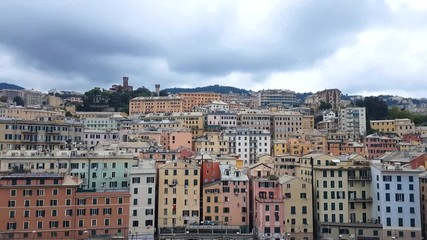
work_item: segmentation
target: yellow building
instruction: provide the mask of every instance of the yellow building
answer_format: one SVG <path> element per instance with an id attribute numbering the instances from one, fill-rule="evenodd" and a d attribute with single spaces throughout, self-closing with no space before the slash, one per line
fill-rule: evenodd
<path id="1" fill-rule="evenodd" d="M 20 107 L 12 107 L 10 108 L 6 108 L 0 109 L 0 117 L 11 118 L 15 118 L 29 120 L 35 120 L 41 117 L 50 116 L 63 116 L 65 112 L 61 111 L 50 111 L 41 109 L 37 109 Z"/>
<path id="2" fill-rule="evenodd" d="M 370 123 L 372 129 L 377 131 L 381 133 L 388 133 L 392 132 L 396 133 L 401 136 L 405 134 L 414 133 L 415 131 L 415 124 L 409 119 L 396 119 L 394 120 L 371 120 Z"/>
<path id="3" fill-rule="evenodd" d="M 309 130 L 314 130 L 314 116 L 312 115 L 304 115 L 302 119 L 302 129 Z"/>
<path id="4" fill-rule="evenodd" d="M 318 228 L 322 239 L 337 238 L 340 234 L 342 239 L 357 239 L 357 236 L 369 237 L 375 239 L 381 239 L 382 232 L 382 226 L 377 220 L 372 218 L 372 207 L 373 200 L 371 194 L 371 173 L 370 162 L 366 160 L 360 155 L 352 155 L 337 159 L 335 157 L 323 154 L 310 154 L 301 158 L 299 163 L 296 168 L 296 172 L 297 176 L 311 183 L 312 169 L 314 170 L 314 186 L 316 194 L 316 207 L 313 211 L 318 218 Z"/>
<path id="5" fill-rule="evenodd" d="M 158 167 L 159 188 L 158 193 L 158 228 L 169 228 L 184 227 L 190 224 L 197 223 L 201 220 L 199 219 L 200 199 L 200 169 L 197 165 L 181 161 L 173 161 Z M 171 233 L 170 229 L 167 233 Z"/>
<path id="6" fill-rule="evenodd" d="M 276 156 L 284 154 L 289 152 L 288 146 L 287 144 L 287 140 L 274 140 L 273 143 L 273 152 L 274 156 Z"/>
<path id="7" fill-rule="evenodd" d="M 221 132 L 206 132 L 204 136 L 196 138 L 193 142 L 194 147 L 192 148 L 196 152 L 202 152 L 214 155 L 219 155 L 228 154 L 228 142 L 223 139 L 222 136 Z"/>
<path id="8" fill-rule="evenodd" d="M 182 108 L 184 112 L 189 112 L 193 111 L 195 107 L 203 106 L 213 102 L 214 101 L 220 101 L 221 99 L 221 94 L 217 93 L 209 92 L 188 92 L 186 93 L 179 93 L 178 95 L 182 100 Z"/>
<path id="9" fill-rule="evenodd" d="M 288 239 L 313 239 L 313 225 L 312 218 L 313 220 L 312 201 L 312 189 L 311 184 L 299 178 L 291 176 L 285 175 L 281 177 L 280 176 L 279 181 L 282 187 L 282 192 L 284 201 L 285 215 L 286 221 L 285 225 L 286 231 L 286 236 L 288 236 Z"/>
<path id="10" fill-rule="evenodd" d="M 183 112 L 183 101 L 180 97 L 174 96 L 165 96 L 163 97 L 139 97 L 131 99 L 129 103 L 129 115 L 140 115 L 150 113 L 166 113 Z"/>

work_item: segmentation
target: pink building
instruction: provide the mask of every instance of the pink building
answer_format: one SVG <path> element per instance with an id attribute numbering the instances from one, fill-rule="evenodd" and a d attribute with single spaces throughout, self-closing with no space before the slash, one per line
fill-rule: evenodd
<path id="1" fill-rule="evenodd" d="M 167 150 L 173 150 L 181 148 L 187 148 L 192 149 L 192 132 L 187 129 L 164 129 L 158 128 L 160 129 L 146 129 L 133 132 L 129 133 L 127 138 L 130 140 L 147 141 L 154 142 L 158 144 L 163 148 Z"/>
<path id="2" fill-rule="evenodd" d="M 364 142 L 368 152 L 367 153 L 368 158 L 372 159 L 377 158 L 381 156 L 386 152 L 391 152 L 396 151 L 398 150 L 397 145 L 401 140 L 401 139 L 397 137 L 393 137 L 383 136 L 376 134 L 372 134 L 365 137 Z"/>
<path id="3" fill-rule="evenodd" d="M 209 221 L 216 222 L 220 225 L 227 226 L 227 228 L 240 229 L 242 234 L 250 232 L 249 224 L 250 220 L 249 215 L 249 180 L 247 175 L 241 170 L 236 169 L 234 166 L 228 165 L 219 165 L 219 169 L 222 177 L 216 181 L 203 184 L 203 220 L 209 222 Z"/>
<path id="4" fill-rule="evenodd" d="M 164 138 L 163 138 L 161 143 L 166 149 L 171 150 L 177 149 L 183 147 L 191 149 L 192 147 L 192 132 L 188 130 L 184 130 L 182 129 L 180 130 L 175 130 L 167 131 Z"/>
<path id="5" fill-rule="evenodd" d="M 251 216 L 254 234 L 260 239 L 266 239 L 285 238 L 285 221 L 284 200 L 282 196 L 282 189 L 277 176 L 273 175 L 273 169 L 265 164 L 260 163 L 251 167 L 248 172 L 251 183 L 251 187 L 252 209 Z"/>

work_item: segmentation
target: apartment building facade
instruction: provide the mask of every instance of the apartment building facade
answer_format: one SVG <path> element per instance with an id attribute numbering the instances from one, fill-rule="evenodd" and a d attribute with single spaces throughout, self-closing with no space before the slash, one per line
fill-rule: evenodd
<path id="1" fill-rule="evenodd" d="M 231 226 L 240 228 L 242 233 L 249 233 L 249 180 L 247 175 L 241 170 L 237 169 L 233 166 L 229 165 L 220 165 L 220 180 L 207 183 L 203 185 L 203 217 L 205 222 L 213 222 L 223 226 Z"/>
<path id="2" fill-rule="evenodd" d="M 182 111 L 186 112 L 190 112 L 194 110 L 195 106 L 196 107 L 207 105 L 215 101 L 220 101 L 221 99 L 221 94 L 217 93 L 209 92 L 196 92 L 192 93 L 188 92 L 183 92 L 176 95 L 182 99 Z"/>
<path id="3" fill-rule="evenodd" d="M 149 113 L 166 113 L 183 112 L 183 99 L 179 97 L 175 96 L 166 96 L 164 97 L 139 97 L 131 99 L 129 103 L 129 116 L 136 115 L 141 115 Z"/>
<path id="4" fill-rule="evenodd" d="M 114 190 L 124 190 L 129 188 L 129 173 L 132 166 L 138 164 L 138 159 L 134 159 L 133 154 L 125 151 L 90 151 L 86 150 L 72 151 L 68 150 L 66 151 L 58 151 L 50 153 L 46 153 L 37 151 L 10 151 L 2 155 L 0 167 L 0 171 L 11 171 L 41 173 L 48 172 L 66 173 L 74 177 L 79 177 L 82 181 L 82 189 L 89 189 Z"/>
<path id="5" fill-rule="evenodd" d="M 368 158 L 374 159 L 379 157 L 383 155 L 384 153 L 389 152 L 397 151 L 398 149 L 397 143 L 401 142 L 401 139 L 397 137 L 393 137 L 383 136 L 376 134 L 372 134 L 367 136 L 366 136 L 363 141 L 366 147 L 367 151 Z"/>
<path id="6" fill-rule="evenodd" d="M 415 131 L 415 124 L 409 119 L 396 119 L 392 120 L 371 120 L 370 123 L 372 129 L 377 131 L 381 133 L 396 133 L 400 136 L 402 136 L 406 134 L 414 133 Z"/>
<path id="7" fill-rule="evenodd" d="M 266 130 L 261 130 L 245 128 L 237 128 L 235 129 L 227 129 L 223 131 L 223 135 L 224 139 L 228 144 L 229 153 L 239 155 L 246 165 L 256 163 L 258 156 L 265 154 L 270 155 L 271 151 L 271 141 L 270 132 Z"/>
<path id="8" fill-rule="evenodd" d="M 344 132 L 349 132 L 353 134 L 359 134 L 362 136 L 366 135 L 366 108 L 364 107 L 351 107 L 347 108 L 341 108 L 338 113 L 338 126 L 339 126 L 338 130 Z"/>
<path id="9" fill-rule="evenodd" d="M 29 173 L 25 174 L 17 173 L 11 174 L 2 176 L 0 190 L 2 196 L 9 196 L 0 199 L 0 212 L 2 217 L 0 221 L 2 237 L 10 239 L 22 239 L 26 238 L 39 239 L 84 239 L 100 237 L 127 237 L 128 229 L 129 191 L 89 192 L 81 191 L 79 187 L 79 180 L 68 175 L 53 173 Z"/>
<path id="10" fill-rule="evenodd" d="M 323 239 L 335 238 L 348 239 L 359 239 L 364 237 L 371 239 L 382 239 L 382 226 L 380 222 L 372 212 L 373 206 L 373 194 L 371 191 L 372 180 L 370 166 L 370 162 L 366 160 L 361 156 L 357 155 L 345 158 L 336 158 L 332 156 L 323 154 L 310 154 L 301 158 L 296 170 L 297 176 L 308 182 L 312 182 L 312 176 L 316 195 L 313 213 L 318 223 L 315 229 L 317 228 L 317 234 Z"/>
<path id="11" fill-rule="evenodd" d="M 229 148 L 228 143 L 223 137 L 223 136 L 222 132 L 206 132 L 204 136 L 194 139 L 193 144 L 193 148 L 196 153 L 202 152 L 215 155 L 229 154 Z"/>
<path id="12" fill-rule="evenodd" d="M 1 108 L 0 111 L 0 117 L 9 118 L 13 118 L 27 120 L 36 120 L 40 118 L 40 117 L 51 116 L 64 116 L 64 112 L 62 111 L 50 111 L 42 109 L 28 108 L 21 107 L 19 106 L 15 106 L 17 107 Z"/>
<path id="13" fill-rule="evenodd" d="M 389 163 L 371 164 L 372 178 L 371 192 L 375 194 L 373 198 L 372 216 L 382 224 L 383 228 L 383 239 L 397 238 L 400 239 L 422 239 L 421 224 L 421 220 L 419 176 L 424 170 L 405 167 L 399 164 L 391 165 Z"/>
<path id="14" fill-rule="evenodd" d="M 282 190 L 278 177 L 273 174 L 273 169 L 267 165 L 259 163 L 252 166 L 248 169 L 248 174 L 251 186 L 251 199 L 252 203 L 251 210 L 251 216 L 254 235 L 255 236 L 260 239 L 270 238 L 285 238 L 286 235 L 285 230 L 285 223 L 284 202 Z"/>
<path id="15" fill-rule="evenodd" d="M 266 90 L 262 90 L 258 92 L 258 97 L 259 105 L 261 108 L 272 107 L 280 106 L 290 108 L 288 107 L 293 107 L 296 103 L 296 94 L 295 92 L 290 90 L 276 89 L 268 89 Z"/>
<path id="16" fill-rule="evenodd" d="M 157 173 L 155 161 L 144 160 L 137 166 L 132 168 L 130 174 L 130 192 L 131 196 L 129 210 L 129 234 L 131 238 L 136 240 L 149 239 L 154 239 L 156 214 L 155 210 L 156 198 L 156 183 Z"/>
<path id="17" fill-rule="evenodd" d="M 31 120 L 3 119 L 0 120 L 0 150 L 5 151 L 9 150 L 32 149 L 36 149 L 40 148 L 48 150 L 52 150 L 56 148 L 61 149 L 65 149 L 66 141 L 81 142 L 83 139 L 83 131 L 84 127 L 82 123 L 78 122 L 62 117 L 58 118 L 54 117 L 47 117 L 37 120 L 39 121 Z"/>
<path id="18" fill-rule="evenodd" d="M 181 161 L 173 161 L 158 167 L 158 221 L 157 225 L 160 234 L 173 232 L 177 228 L 183 228 L 189 224 L 199 223 L 200 211 L 200 167 L 192 163 Z"/>
<path id="19" fill-rule="evenodd" d="M 285 236 L 290 240 L 302 239 L 311 240 L 313 239 L 313 225 L 312 218 L 313 220 L 312 201 L 313 201 L 311 184 L 299 178 L 288 175 L 284 175 L 279 178 L 280 185 L 281 185 L 284 202 L 285 228 Z"/>

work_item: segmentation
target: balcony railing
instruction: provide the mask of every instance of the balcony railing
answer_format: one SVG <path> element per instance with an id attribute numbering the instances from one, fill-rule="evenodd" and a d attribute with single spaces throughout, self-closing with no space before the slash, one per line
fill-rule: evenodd
<path id="1" fill-rule="evenodd" d="M 372 180 L 371 176 L 350 176 L 349 174 L 348 179 L 348 180 L 352 180 L 356 181 L 361 180 L 359 181 L 368 180 Z"/>
<path id="2" fill-rule="evenodd" d="M 261 203 L 282 203 L 283 201 L 283 199 L 281 198 L 262 198 L 256 197 L 256 201 L 260 202 Z"/>
<path id="3" fill-rule="evenodd" d="M 349 198 L 349 202 L 370 202 L 374 201 L 372 199 L 372 197 L 366 197 L 364 198 Z"/>

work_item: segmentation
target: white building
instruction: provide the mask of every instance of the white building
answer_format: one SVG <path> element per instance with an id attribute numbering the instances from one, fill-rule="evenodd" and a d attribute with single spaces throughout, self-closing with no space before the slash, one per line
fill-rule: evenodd
<path id="1" fill-rule="evenodd" d="M 139 166 L 133 167 L 130 173 L 130 191 L 131 195 L 129 217 L 129 231 L 130 239 L 140 240 L 145 239 L 154 239 L 155 228 L 154 224 L 156 217 L 155 213 L 156 189 L 156 169 L 154 161 L 145 160 L 141 162 Z"/>
<path id="2" fill-rule="evenodd" d="M 339 117 L 338 130 L 342 132 L 346 132 L 349 133 L 362 135 L 362 136 L 366 134 L 366 111 L 365 107 L 354 107 L 352 108 L 341 108 L 339 111 Z"/>
<path id="3" fill-rule="evenodd" d="M 210 113 L 206 115 L 207 120 L 206 121 L 206 125 L 208 128 L 212 128 L 216 127 L 221 128 L 235 128 L 237 125 L 237 114 L 233 113 L 219 112 L 213 112 L 215 113 Z"/>
<path id="4" fill-rule="evenodd" d="M 269 89 L 265 90 L 262 90 L 258 92 L 258 97 L 259 105 L 261 108 L 270 107 L 276 107 L 280 106 L 287 107 L 293 107 L 296 103 L 296 94 L 295 92 L 290 90 L 276 89 Z"/>
<path id="5" fill-rule="evenodd" d="M 207 110 L 212 112 L 219 111 L 223 111 L 228 112 L 229 110 L 229 105 L 226 103 L 222 101 L 217 101 L 215 100 L 210 103 L 211 104 L 206 105 Z"/>
<path id="6" fill-rule="evenodd" d="M 271 140 L 270 131 L 258 129 L 240 128 L 235 129 L 226 129 L 223 133 L 224 139 L 229 145 L 229 153 L 239 155 L 242 160 L 244 160 L 245 165 L 250 165 L 256 163 L 257 157 L 264 154 L 271 155 Z"/>
<path id="7" fill-rule="evenodd" d="M 120 132 L 117 130 L 99 130 L 85 129 L 84 131 L 83 140 L 84 144 L 85 144 L 89 147 L 95 146 L 99 143 L 106 142 L 115 142 L 120 140 Z"/>
<path id="8" fill-rule="evenodd" d="M 383 235 L 382 239 L 421 239 L 421 224 L 419 182 L 419 174 L 425 171 L 418 169 L 413 169 L 408 167 L 404 167 L 399 164 L 391 165 L 387 163 L 380 164 L 371 164 L 372 181 L 371 188 L 371 193 L 373 197 L 372 217 L 380 222 L 383 227 Z"/>

